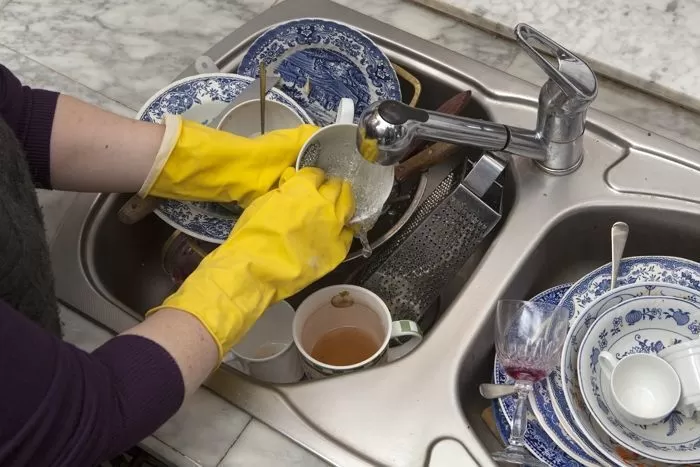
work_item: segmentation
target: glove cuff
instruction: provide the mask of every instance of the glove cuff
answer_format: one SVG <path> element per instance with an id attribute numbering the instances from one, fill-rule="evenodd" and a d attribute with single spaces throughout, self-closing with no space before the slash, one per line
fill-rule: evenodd
<path id="1" fill-rule="evenodd" d="M 164 117 L 165 132 L 154 161 L 153 165 L 140 189 L 137 194 L 144 199 L 150 192 L 155 184 L 170 156 L 180 136 L 182 128 L 182 117 L 174 115 L 166 114 Z"/>

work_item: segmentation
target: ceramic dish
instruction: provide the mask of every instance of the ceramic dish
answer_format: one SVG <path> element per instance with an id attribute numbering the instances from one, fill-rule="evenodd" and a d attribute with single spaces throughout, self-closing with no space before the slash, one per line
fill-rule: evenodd
<path id="1" fill-rule="evenodd" d="M 527 416 L 527 430 L 525 436 L 526 447 L 535 457 L 552 466 L 560 466 L 577 465 L 594 466 L 598 465 L 596 460 L 587 455 L 566 433 L 559 425 L 550 403 L 542 403 L 542 411 L 536 410 L 534 393 L 548 400 L 547 390 L 543 386 L 544 380 L 536 384 L 530 397 L 531 409 Z M 544 291 L 532 298 L 530 301 L 557 304 L 571 285 L 563 284 Z M 516 405 L 516 398 L 511 396 L 498 399 L 499 411 L 506 420 L 508 424 L 512 423 Z M 494 365 L 494 382 L 500 384 L 512 383 L 512 379 L 507 375 L 496 358 Z"/>
<path id="2" fill-rule="evenodd" d="M 238 68 L 238 74 L 256 77 L 261 62 L 266 63 L 267 69 L 282 77 L 281 89 L 300 104 L 318 124 L 324 126 L 334 122 L 339 101 L 346 96 L 355 102 L 355 122 L 369 104 L 378 100 L 387 99 L 402 100 L 398 78 L 388 58 L 366 35 L 347 25 L 323 19 L 307 18 L 282 23 L 266 31 L 253 42 Z"/>
<path id="3" fill-rule="evenodd" d="M 581 391 L 586 406 L 599 425 L 613 438 L 627 448 L 657 462 L 677 464 L 700 462 L 700 425 L 675 411 L 660 422 L 652 425 L 636 425 L 617 415 L 612 407 L 608 380 L 603 374 L 598 357 L 602 351 L 608 351 L 618 359 L 636 353 L 655 353 L 669 346 L 696 338 L 700 331 L 700 305 L 674 297 L 651 297 L 645 296 L 630 299 L 601 313 L 597 320 L 592 324 L 582 341 L 577 364 Z M 610 452 L 611 448 L 587 430 L 588 439 L 604 450 Z M 611 458 L 618 465 L 624 466 L 627 464 Z M 578 421 L 579 411 L 573 411 Z"/>
<path id="4" fill-rule="evenodd" d="M 157 92 L 138 112 L 137 118 L 144 121 L 161 122 L 165 113 L 182 114 L 186 118 L 206 124 L 214 118 L 226 107 L 226 103 L 230 102 L 252 83 L 254 78 L 232 74 L 217 73 L 192 76 L 173 83 Z M 195 202 L 188 202 L 173 200 L 165 200 L 155 211 L 156 215 L 173 227 L 197 239 L 215 243 L 222 243 L 228 236 L 238 216 L 217 203 Z M 266 96 L 268 100 L 285 104 L 307 123 L 312 123 L 311 117 L 292 99 L 277 89 L 272 89 Z"/>
<path id="5" fill-rule="evenodd" d="M 658 256 L 644 256 L 638 257 L 623 258 L 620 264 L 620 270 L 618 280 L 618 287 L 639 282 L 653 282 L 675 284 L 695 289 L 700 288 L 700 264 L 681 258 Z M 609 291 L 611 267 L 609 263 L 600 267 L 583 277 L 567 291 L 559 304 L 570 310 L 572 324 L 594 300 Z M 562 381 L 562 374 L 559 368 L 553 371 L 547 378 L 547 386 L 553 407 L 562 426 L 577 443 L 579 443 L 592 457 L 597 450 L 587 438 L 577 424 L 568 405 Z"/>
<path id="6" fill-rule="evenodd" d="M 568 333 L 562 353 L 561 365 L 560 369 L 564 383 L 561 389 L 565 398 L 567 407 L 583 431 L 594 432 L 601 439 L 607 438 L 606 434 L 587 410 L 579 388 L 577 365 L 580 345 L 583 339 L 593 322 L 605 311 L 629 299 L 644 296 L 662 296 L 675 297 L 694 302 L 700 302 L 700 292 L 679 285 L 643 282 L 620 286 L 613 290 L 602 295 L 589 304 L 583 313 L 576 318 Z"/>

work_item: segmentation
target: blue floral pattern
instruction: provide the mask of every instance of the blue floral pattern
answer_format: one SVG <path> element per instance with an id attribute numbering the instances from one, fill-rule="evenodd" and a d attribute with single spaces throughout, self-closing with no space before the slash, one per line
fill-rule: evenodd
<path id="1" fill-rule="evenodd" d="M 253 82 L 253 78 L 231 74 L 217 73 L 193 76 L 176 82 L 161 90 L 148 101 L 139 112 L 137 118 L 144 121 L 161 122 L 165 114 L 181 114 L 197 106 L 204 106 L 213 102 L 230 102 Z M 228 236 L 238 217 L 215 203 L 189 202 L 174 200 L 165 200 L 155 212 L 159 217 L 172 226 L 198 239 L 215 243 L 222 243 Z M 268 100 L 282 103 L 293 109 L 306 123 L 313 122 L 302 108 L 288 96 L 276 89 L 272 89 L 266 96 Z M 213 114 L 199 122 L 206 124 L 221 111 L 214 107 Z"/>
<path id="2" fill-rule="evenodd" d="M 700 462 L 700 431 L 694 421 L 690 421 L 678 412 L 674 412 L 661 422 L 654 425 L 644 426 L 635 425 L 618 416 L 610 404 L 609 383 L 600 368 L 598 357 L 602 351 L 608 351 L 618 359 L 637 353 L 656 353 L 668 346 L 695 338 L 690 328 L 689 319 L 700 317 L 700 305 L 679 298 L 651 296 L 634 298 L 600 313 L 599 317 L 585 335 L 582 341 L 577 364 L 581 393 L 585 403 L 599 425 L 603 427 L 611 437 L 627 448 L 652 460 L 675 463 L 680 462 L 693 463 Z M 621 327 L 616 337 L 610 337 L 615 326 Z M 614 453 L 614 446 L 610 445 L 605 447 Z"/>
<path id="3" fill-rule="evenodd" d="M 692 261 L 680 258 L 656 256 L 622 258 L 618 286 L 613 292 L 609 292 L 610 278 L 610 264 L 603 266 L 586 275 L 570 288 L 561 300 L 560 305 L 571 310 L 571 327 L 562 354 L 562 365 L 551 373 L 547 379 L 547 385 L 554 408 L 559 416 L 562 424 L 576 441 L 590 449 L 596 449 L 576 421 L 573 412 L 578 414 L 579 419 L 587 421 L 587 431 L 597 438 L 606 437 L 605 433 L 591 418 L 580 394 L 576 368 L 576 362 L 581 341 L 588 329 L 602 312 L 624 301 L 638 296 L 659 295 L 679 297 L 697 304 L 700 299 L 700 294 L 693 288 L 693 284 L 700 284 L 700 265 Z M 615 337 L 618 332 L 611 326 L 609 338 Z M 619 456 L 614 455 L 611 461 L 622 465 Z M 700 322 L 694 329 L 700 334 Z"/>
<path id="4" fill-rule="evenodd" d="M 348 97 L 355 101 L 355 116 L 357 120 L 362 112 L 370 103 L 384 99 L 401 100 L 400 85 L 396 74 L 388 58 L 368 37 L 357 30 L 344 24 L 322 19 L 302 19 L 283 23 L 268 30 L 254 41 L 239 66 L 238 73 L 253 77 L 257 76 L 259 64 L 263 62 L 281 77 L 283 91 L 299 102 L 318 124 L 325 125 L 335 122 L 337 108 L 341 98 Z"/>

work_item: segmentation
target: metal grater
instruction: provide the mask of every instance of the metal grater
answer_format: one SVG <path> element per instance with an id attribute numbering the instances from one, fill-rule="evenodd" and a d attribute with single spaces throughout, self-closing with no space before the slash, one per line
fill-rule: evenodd
<path id="1" fill-rule="evenodd" d="M 420 207 L 409 223 L 371 263 L 358 278 L 357 282 L 381 296 L 390 310 L 394 319 L 407 319 L 418 321 L 438 297 L 442 289 L 456 273 L 500 219 L 500 213 L 488 206 L 481 198 L 503 170 L 505 166 L 490 155 L 483 155 L 461 183 L 454 171 L 444 179 Z"/>

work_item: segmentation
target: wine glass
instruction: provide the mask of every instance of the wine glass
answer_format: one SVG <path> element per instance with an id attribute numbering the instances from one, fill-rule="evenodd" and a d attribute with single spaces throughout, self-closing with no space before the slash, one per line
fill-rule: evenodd
<path id="1" fill-rule="evenodd" d="M 548 375 L 558 363 L 567 332 L 569 316 L 567 309 L 552 304 L 514 300 L 499 300 L 497 307 L 495 329 L 495 340 L 498 359 L 507 374 L 515 380 L 517 400 L 508 446 L 504 450 L 491 454 L 495 461 L 532 466 L 548 467 L 529 453 L 524 446 L 524 439 L 527 423 L 528 397 L 535 383 Z"/>

